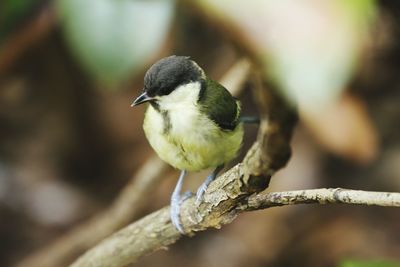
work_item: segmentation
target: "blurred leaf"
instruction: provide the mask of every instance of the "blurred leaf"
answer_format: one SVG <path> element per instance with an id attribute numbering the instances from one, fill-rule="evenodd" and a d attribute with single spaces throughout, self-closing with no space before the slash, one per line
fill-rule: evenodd
<path id="1" fill-rule="evenodd" d="M 39 2 L 38 0 L 4 0 L 0 2 L 0 42 L 11 32 L 14 30 L 14 29 L 27 14 L 29 14 L 33 6 Z"/>
<path id="2" fill-rule="evenodd" d="M 356 161 L 362 163 L 367 163 L 374 159 L 377 153 L 378 148 L 376 131 L 367 113 L 364 103 L 355 97 L 345 94 L 339 101 L 321 108 L 321 112 L 310 112 L 301 105 L 299 108 L 300 115 L 303 121 L 318 142 L 330 151 L 334 153 Z"/>
<path id="3" fill-rule="evenodd" d="M 288 99 L 295 103 L 299 101 L 303 102 L 306 108 L 317 109 L 336 100 L 341 91 L 345 87 L 353 72 L 356 63 L 360 56 L 367 36 L 368 30 L 375 13 L 375 0 L 349 0 L 330 1 L 308 0 L 254 0 L 250 1 L 240 0 L 198 0 L 205 8 L 224 19 L 234 23 L 239 29 L 247 44 L 251 44 L 253 50 L 257 53 L 265 67 L 265 72 L 272 78 Z"/>
<path id="4" fill-rule="evenodd" d="M 339 266 L 340 267 L 400 267 L 400 262 L 388 261 L 381 260 L 379 261 L 376 260 L 372 261 L 368 261 L 350 260 L 346 260 L 342 262 L 341 262 Z"/>
<path id="5" fill-rule="evenodd" d="M 57 6 L 66 37 L 72 50 L 87 71 L 100 81 L 108 83 L 114 83 L 122 81 L 139 69 L 144 64 L 161 48 L 171 23 L 174 7 L 174 0 L 155 0 L 151 1 L 131 0 L 57 0 Z"/>

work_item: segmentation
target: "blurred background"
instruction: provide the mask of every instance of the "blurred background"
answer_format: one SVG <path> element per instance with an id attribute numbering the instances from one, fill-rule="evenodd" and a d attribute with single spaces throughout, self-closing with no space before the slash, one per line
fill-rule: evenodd
<path id="1" fill-rule="evenodd" d="M 154 154 L 144 137 L 142 126 L 144 107 L 130 108 L 130 103 L 141 90 L 146 69 L 160 58 L 171 54 L 191 56 L 213 79 L 218 80 L 241 58 L 248 57 L 270 83 L 270 90 L 277 90 L 289 104 L 298 107 L 300 120 L 292 141 L 293 155 L 287 167 L 272 178 L 269 190 L 273 191 L 333 187 L 380 191 L 400 191 L 400 2 L 395 0 L 341 0 L 329 1 L 307 0 L 219 0 L 170 1 L 166 0 L 0 0 L 0 266 L 14 266 L 38 251 L 46 252 L 53 243 L 79 225 L 108 208 L 131 178 Z M 332 206 L 298 205 L 242 214 L 233 223 L 220 230 L 212 230 L 181 240 L 166 251 L 159 251 L 131 266 L 230 266 L 400 266 L 400 212 L 395 208 L 336 205 Z M 168 168 L 143 197 L 140 212 L 130 222 L 168 204 L 179 172 Z M 258 114 L 252 99 L 251 87 L 249 82 L 238 96 L 247 115 Z M 255 138 L 258 127 L 248 126 L 240 161 Z M 194 191 L 204 178 L 205 173 L 192 174 L 186 186 Z M 66 265 L 88 248 L 81 246 L 58 267 Z"/>

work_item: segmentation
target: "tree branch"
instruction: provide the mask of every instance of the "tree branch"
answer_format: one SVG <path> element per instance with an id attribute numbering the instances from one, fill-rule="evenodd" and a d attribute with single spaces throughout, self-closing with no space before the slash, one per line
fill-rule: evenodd
<path id="1" fill-rule="evenodd" d="M 231 222 L 240 212 L 270 208 L 278 206 L 301 204 L 347 204 L 370 205 L 400 207 L 400 193 L 372 192 L 337 188 L 333 189 L 317 189 L 269 193 L 263 192 L 243 199 L 240 192 L 242 169 L 242 164 L 239 164 L 213 182 L 205 196 L 206 202 L 197 207 L 194 202 L 194 197 L 183 203 L 182 210 L 183 225 L 187 232 L 199 231 L 214 227 L 218 228 Z M 172 244 L 182 237 L 170 222 L 169 207 L 165 207 L 132 224 L 116 233 L 88 252 L 71 266 L 76 267 L 93 267 L 97 266 L 112 267 L 124 266 L 135 262 L 143 256 Z"/>
<path id="2" fill-rule="evenodd" d="M 320 189 L 313 189 L 282 192 L 265 192 L 249 197 L 247 203 L 240 209 L 247 210 L 256 210 L 279 206 L 301 204 L 342 204 L 369 205 L 392 207 L 400 207 L 400 193 L 374 192 L 370 191 L 354 190 L 339 188 L 324 188 Z"/>

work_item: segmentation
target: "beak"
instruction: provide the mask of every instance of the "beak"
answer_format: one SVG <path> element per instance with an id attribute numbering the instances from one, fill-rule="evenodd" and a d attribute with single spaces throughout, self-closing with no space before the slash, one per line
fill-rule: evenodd
<path id="1" fill-rule="evenodd" d="M 144 92 L 136 98 L 131 105 L 131 107 L 133 107 L 148 101 L 152 100 L 153 98 L 148 96 L 146 92 Z"/>

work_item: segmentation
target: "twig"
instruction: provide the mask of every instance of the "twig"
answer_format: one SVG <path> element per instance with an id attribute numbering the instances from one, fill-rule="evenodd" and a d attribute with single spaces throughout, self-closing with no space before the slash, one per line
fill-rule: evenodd
<path id="1" fill-rule="evenodd" d="M 390 207 L 400 207 L 400 193 L 374 192 L 370 191 L 354 190 L 339 188 L 325 188 L 321 189 L 315 189 L 281 192 L 261 193 L 250 197 L 247 203 L 243 207 L 244 210 L 253 210 L 264 209 L 277 206 L 301 204 L 345 204 L 366 205 L 370 205 Z"/>
<path id="2" fill-rule="evenodd" d="M 219 227 L 232 221 L 240 212 L 263 209 L 279 206 L 301 204 L 350 204 L 400 207 L 400 193 L 372 192 L 337 188 L 333 189 L 317 189 L 282 192 L 262 193 L 243 199 L 240 190 L 241 184 L 242 166 L 239 164 L 222 176 L 210 186 L 210 190 L 206 194 L 206 204 L 196 207 L 193 199 L 186 201 L 182 207 L 184 229 L 188 231 L 200 231 L 212 227 Z M 88 252 L 71 266 L 76 267 L 93 267 L 97 266 L 110 267 L 119 267 L 135 262 L 141 257 L 157 250 L 162 249 L 178 240 L 181 235 L 172 225 L 169 218 L 169 207 L 165 207 L 128 226 L 107 239 Z"/>

